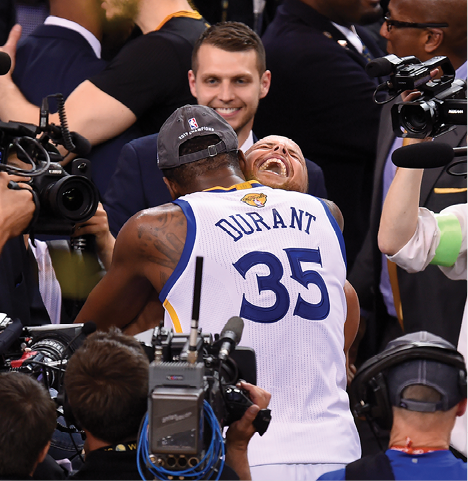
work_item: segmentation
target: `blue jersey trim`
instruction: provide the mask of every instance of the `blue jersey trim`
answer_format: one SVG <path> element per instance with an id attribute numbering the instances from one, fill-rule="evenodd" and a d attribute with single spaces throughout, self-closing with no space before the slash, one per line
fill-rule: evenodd
<path id="1" fill-rule="evenodd" d="M 317 197 L 316 199 L 320 201 L 324 207 L 325 211 L 336 234 L 338 239 L 346 269 L 347 269 L 347 263 L 346 252 L 343 235 L 340 229 L 336 220 L 332 214 L 328 206 L 322 199 Z"/>
<path id="2" fill-rule="evenodd" d="M 187 224 L 187 231 L 185 243 L 181 257 L 176 267 L 161 291 L 158 297 L 163 304 L 166 299 L 168 294 L 174 285 L 185 270 L 187 266 L 193 250 L 196 234 L 196 221 L 190 204 L 184 200 L 178 199 L 172 202 L 180 206 L 186 218 Z"/>

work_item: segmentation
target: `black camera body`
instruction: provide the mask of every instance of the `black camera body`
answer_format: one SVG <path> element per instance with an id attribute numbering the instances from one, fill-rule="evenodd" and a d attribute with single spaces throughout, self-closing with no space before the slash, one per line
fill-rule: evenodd
<path id="1" fill-rule="evenodd" d="M 99 192 L 90 177 L 91 162 L 82 158 L 75 159 L 71 164 L 71 173 L 67 172 L 59 163 L 64 159 L 55 146 L 64 145 L 68 151 L 87 156 L 91 148 L 89 142 L 78 134 L 68 131 L 63 108 L 63 98 L 61 98 L 59 111 L 62 121 L 62 126 L 48 123 L 48 111 L 46 107 L 41 107 L 40 127 L 28 123 L 10 122 L 0 122 L 0 171 L 5 171 L 11 174 L 30 178 L 36 210 L 27 232 L 34 234 L 70 235 L 74 231 L 75 224 L 87 221 L 95 214 L 99 201 Z M 15 189 L 21 188 L 21 184 L 10 183 L 9 187 Z M 16 154 L 19 161 L 9 159 L 10 154 Z"/>
<path id="2" fill-rule="evenodd" d="M 210 445 L 212 430 L 206 426 L 206 403 L 210 406 L 221 429 L 241 418 L 252 402 L 247 393 L 235 386 L 240 378 L 256 383 L 256 361 L 253 349 L 244 347 L 238 348 L 224 361 L 220 361 L 219 356 L 220 342 L 214 341 L 210 334 L 203 334 L 199 331 L 197 341 L 197 361 L 192 364 L 188 362 L 189 334 L 176 334 L 166 328 L 155 328 L 152 343 L 155 349 L 155 360 L 150 364 L 148 410 L 148 447 L 155 464 L 165 469 L 177 471 L 196 467 L 202 460 Z M 254 424 L 261 436 L 266 430 L 271 417 L 268 408 L 260 411 Z"/>
<path id="3" fill-rule="evenodd" d="M 19 319 L 11 319 L 6 315 L 0 312 L 0 372 L 11 371 L 17 371 L 30 375 L 44 383 L 47 389 L 53 388 L 59 393 L 62 389 L 63 375 L 68 359 L 82 342 L 85 336 L 83 332 L 83 324 L 48 324 L 40 326 L 32 326 L 24 327 Z"/>
<path id="4" fill-rule="evenodd" d="M 414 101 L 398 101 L 391 108 L 392 126 L 395 134 L 400 137 L 420 138 L 435 137 L 453 129 L 457 125 L 467 125 L 466 81 L 455 80 L 455 71 L 449 59 L 444 56 L 438 56 L 423 62 L 413 56 L 400 58 L 392 54 L 372 61 L 367 65 L 366 70 L 371 76 L 389 75 L 390 79 L 378 87 L 377 91 L 386 90 L 392 97 L 388 101 L 392 100 L 403 91 L 418 89 L 422 95 Z M 443 70 L 443 76 L 439 79 L 431 79 L 430 72 L 436 68 Z"/>
<path id="5" fill-rule="evenodd" d="M 430 81 L 420 88 L 423 93 L 422 97 L 410 102 L 397 102 L 393 105 L 391 110 L 393 130 L 397 136 L 423 139 L 429 137 L 435 137 L 449 131 L 457 125 L 467 125 L 466 83 L 461 80 L 452 80 L 443 81 Z"/>
<path id="6" fill-rule="evenodd" d="M 35 233 L 42 234 L 70 235 L 73 231 L 75 224 L 89 220 L 96 212 L 99 201 L 99 193 L 94 183 L 82 173 L 88 170 L 89 161 L 84 159 L 77 159 L 73 160 L 72 172 L 78 170 L 78 174 L 68 174 L 59 163 L 50 163 L 47 169 L 40 175 L 31 179 L 30 184 L 37 195 L 38 201 L 38 215 L 34 222 L 33 228 Z"/>

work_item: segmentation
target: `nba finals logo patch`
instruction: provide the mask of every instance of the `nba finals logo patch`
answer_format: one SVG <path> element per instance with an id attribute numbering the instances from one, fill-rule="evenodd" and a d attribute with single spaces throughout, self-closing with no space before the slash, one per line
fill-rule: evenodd
<path id="1" fill-rule="evenodd" d="M 265 194 L 261 193 L 248 193 L 240 200 L 250 206 L 260 208 L 264 207 L 267 200 L 267 196 Z"/>
<path id="2" fill-rule="evenodd" d="M 197 122 L 195 118 L 192 118 L 188 119 L 188 121 L 189 125 L 192 131 L 198 128 L 198 126 Z"/>

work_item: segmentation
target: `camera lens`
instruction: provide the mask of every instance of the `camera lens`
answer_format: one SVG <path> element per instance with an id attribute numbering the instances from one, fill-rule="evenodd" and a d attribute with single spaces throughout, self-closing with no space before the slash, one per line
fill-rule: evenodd
<path id="1" fill-rule="evenodd" d="M 407 106 L 404 110 L 404 117 L 405 125 L 409 128 L 414 131 L 419 131 L 426 126 L 426 121 L 425 114 L 423 110 L 416 106 Z"/>
<path id="2" fill-rule="evenodd" d="M 76 211 L 82 207 L 84 200 L 83 192 L 76 188 L 71 188 L 62 193 L 62 203 L 65 208 L 70 211 Z"/>
<path id="3" fill-rule="evenodd" d="M 75 222 L 84 222 L 93 216 L 96 211 L 99 200 L 99 195 L 96 186 L 88 178 L 77 175 L 67 175 L 59 180 L 51 186 L 47 194 L 47 200 L 50 207 L 57 216 Z"/>
<path id="4" fill-rule="evenodd" d="M 432 102 L 423 102 L 419 104 L 412 104 L 410 103 L 402 105 L 400 112 L 401 124 L 408 132 L 418 134 L 423 134 L 427 137 L 431 132 L 437 117 L 437 110 L 433 107 Z"/>

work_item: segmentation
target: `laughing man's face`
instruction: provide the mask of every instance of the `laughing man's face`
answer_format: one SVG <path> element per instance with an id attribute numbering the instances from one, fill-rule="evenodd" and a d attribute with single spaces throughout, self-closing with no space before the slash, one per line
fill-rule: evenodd
<path id="1" fill-rule="evenodd" d="M 269 136 L 260 140 L 256 143 L 246 152 L 245 157 L 244 174 L 248 180 L 254 179 L 270 187 L 301 192 L 306 193 L 308 189 L 308 175 L 304 157 L 301 150 L 297 144 L 290 139 L 280 136 Z"/>

